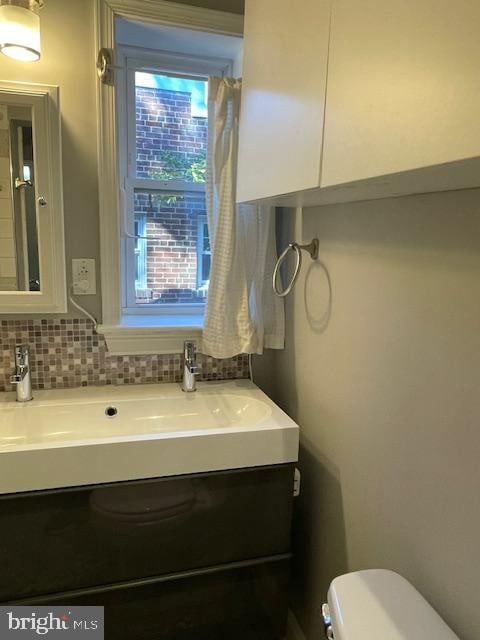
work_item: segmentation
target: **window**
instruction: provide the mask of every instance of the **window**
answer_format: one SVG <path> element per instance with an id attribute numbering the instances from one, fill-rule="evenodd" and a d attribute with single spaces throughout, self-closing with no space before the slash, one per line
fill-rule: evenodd
<path id="1" fill-rule="evenodd" d="M 119 115 L 120 148 L 123 152 L 120 162 L 124 191 L 123 266 L 125 277 L 123 314 L 202 314 L 208 292 L 211 258 L 206 211 L 205 190 L 208 125 L 207 94 L 209 73 L 224 73 L 225 67 L 214 66 L 211 60 L 205 61 L 178 55 L 142 54 L 139 59 L 126 48 L 124 54 L 125 73 L 122 97 L 125 101 L 125 111 Z"/>
<path id="2" fill-rule="evenodd" d="M 241 76 L 243 16 L 172 3 L 119 3 L 108 0 L 98 0 L 99 10 L 96 14 L 97 49 L 114 52 L 111 65 L 107 65 L 107 73 L 97 85 L 99 132 L 98 159 L 101 184 L 99 204 L 101 237 L 102 324 L 98 328 L 106 339 L 111 354 L 181 353 L 184 339 L 200 339 L 208 277 L 209 253 L 207 227 L 201 224 L 202 216 L 206 225 L 205 185 L 197 171 L 204 165 L 196 147 L 188 164 L 176 156 L 170 156 L 171 164 L 148 166 L 148 157 L 137 158 L 137 131 L 145 146 L 142 152 L 155 149 L 160 127 L 148 117 L 144 137 L 137 121 L 136 97 L 140 92 L 177 91 L 190 97 L 190 112 L 183 120 L 206 123 L 205 96 L 196 92 L 197 82 L 204 86 L 209 75 Z M 195 213 L 188 221 L 188 253 L 182 245 L 176 252 L 181 232 L 185 240 L 186 210 L 189 206 Z M 188 279 L 186 283 L 176 276 L 188 261 Z M 159 237 L 167 225 L 166 220 L 170 220 L 169 238 Z M 164 286 L 154 280 L 158 275 L 170 281 Z M 183 215 L 185 223 L 174 227 Z M 169 252 L 172 259 L 169 264 L 164 254 Z M 175 260 L 189 257 L 184 262 L 175 264 Z"/>
<path id="3" fill-rule="evenodd" d="M 197 252 L 198 242 L 199 219 L 205 220 L 205 174 L 208 118 L 206 102 L 207 84 L 205 79 L 189 78 L 158 73 L 135 71 L 129 75 L 134 81 L 134 98 L 128 111 L 131 147 L 128 151 L 130 162 L 129 173 L 132 177 L 131 186 L 134 225 L 142 221 L 142 234 L 135 232 L 135 291 L 131 293 L 126 306 L 134 309 L 139 305 L 197 305 L 205 303 L 207 275 L 199 293 L 197 279 L 198 265 L 202 258 Z"/>

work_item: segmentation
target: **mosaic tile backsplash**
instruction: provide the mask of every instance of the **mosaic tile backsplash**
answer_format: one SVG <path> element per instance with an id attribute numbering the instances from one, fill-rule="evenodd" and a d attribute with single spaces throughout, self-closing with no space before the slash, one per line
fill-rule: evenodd
<path id="1" fill-rule="evenodd" d="M 9 379 L 14 367 L 14 348 L 17 343 L 30 344 L 31 352 L 32 384 L 35 389 L 69 388 L 83 386 L 164 382 L 179 382 L 182 376 L 182 354 L 127 356 L 113 356 L 108 353 L 104 337 L 96 333 L 90 320 L 82 319 L 43 319 L 39 320 L 0 320 L 0 391 L 12 390 Z M 198 353 L 199 380 L 216 380 L 248 377 L 248 356 L 242 355 L 221 361 Z"/>

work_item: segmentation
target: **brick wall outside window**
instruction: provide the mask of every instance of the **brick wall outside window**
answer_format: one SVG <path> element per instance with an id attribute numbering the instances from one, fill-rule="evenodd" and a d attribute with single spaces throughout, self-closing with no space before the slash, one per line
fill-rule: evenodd
<path id="1" fill-rule="evenodd" d="M 137 293 L 137 303 L 185 303 L 204 302 L 205 298 L 197 294 L 197 234 L 199 217 L 204 219 L 206 215 L 204 194 L 191 192 L 172 199 L 158 193 L 144 191 L 135 193 L 135 215 L 137 219 L 145 215 L 146 221 L 147 291 Z M 160 89 L 136 87 L 136 145 L 137 177 L 164 179 L 158 174 L 172 163 L 168 159 L 173 157 L 175 162 L 188 166 L 206 153 L 207 139 L 207 118 L 191 117 L 191 99 L 189 93 Z"/>

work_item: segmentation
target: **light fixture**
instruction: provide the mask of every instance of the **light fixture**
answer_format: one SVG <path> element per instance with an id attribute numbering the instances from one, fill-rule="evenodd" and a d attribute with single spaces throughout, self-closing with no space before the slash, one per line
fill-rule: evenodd
<path id="1" fill-rule="evenodd" d="M 40 19 L 37 11 L 44 5 L 44 0 L 0 0 L 0 50 L 4 55 L 17 60 L 28 62 L 39 60 L 41 55 L 40 28 Z"/>

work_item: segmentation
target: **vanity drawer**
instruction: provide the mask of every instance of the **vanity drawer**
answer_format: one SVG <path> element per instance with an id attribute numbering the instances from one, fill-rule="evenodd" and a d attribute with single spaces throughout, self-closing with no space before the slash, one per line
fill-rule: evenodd
<path id="1" fill-rule="evenodd" d="M 37 598 L 33 601 L 22 601 L 21 604 L 64 606 L 92 605 L 105 606 L 105 637 L 111 640 L 229 640 L 279 640 L 284 637 L 286 623 L 289 568 L 289 557 L 279 557 L 241 563 L 237 566 L 214 567 L 206 570 L 200 570 L 132 584 L 121 584 L 90 592 L 57 594 L 49 597 Z"/>
<path id="2" fill-rule="evenodd" d="M 285 553 L 289 551 L 294 466 L 289 464 L 277 466 L 140 481 L 2 496 L 0 504 L 0 601 L 10 600 L 113 583 Z"/>

